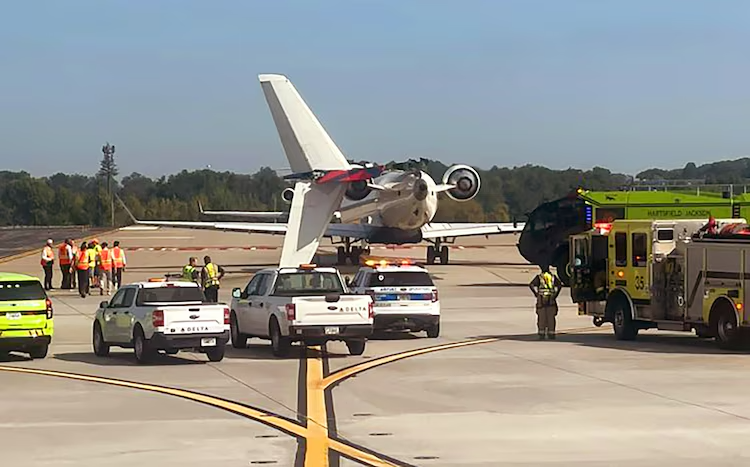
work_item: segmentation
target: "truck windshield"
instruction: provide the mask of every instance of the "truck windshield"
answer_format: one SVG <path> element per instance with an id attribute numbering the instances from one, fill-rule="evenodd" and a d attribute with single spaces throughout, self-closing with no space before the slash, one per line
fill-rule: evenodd
<path id="1" fill-rule="evenodd" d="M 202 291 L 197 287 L 161 287 L 157 288 L 145 288 L 140 290 L 138 296 L 136 303 L 139 306 L 152 303 L 191 302 L 203 302 L 205 297 Z"/>
<path id="2" fill-rule="evenodd" d="M 13 282 L 4 282 L 0 283 L 0 301 L 38 300 L 43 300 L 47 298 L 41 284 L 37 281 L 15 281 Z"/>
<path id="3" fill-rule="evenodd" d="M 410 286 L 414 287 L 419 286 L 434 286 L 433 282 L 429 275 L 425 272 L 404 271 L 406 272 L 377 272 L 370 275 L 368 287 L 394 287 L 401 286 L 406 287 Z"/>
<path id="4" fill-rule="evenodd" d="M 307 271 L 303 272 L 299 272 L 280 274 L 277 279 L 273 295 L 280 296 L 309 295 L 323 295 L 331 293 L 338 293 L 343 294 L 344 290 L 338 274 L 330 272 Z"/>

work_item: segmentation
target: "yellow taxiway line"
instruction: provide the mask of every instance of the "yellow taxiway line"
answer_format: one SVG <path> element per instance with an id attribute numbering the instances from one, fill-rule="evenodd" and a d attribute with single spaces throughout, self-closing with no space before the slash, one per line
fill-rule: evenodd
<path id="1" fill-rule="evenodd" d="M 331 438 L 328 420 L 329 409 L 326 402 L 326 392 L 332 390 L 334 385 L 354 375 L 373 368 L 404 359 L 439 351 L 495 342 L 508 339 L 505 335 L 491 338 L 475 339 L 439 345 L 392 354 L 339 370 L 327 376 L 324 373 L 324 353 L 320 346 L 310 347 L 304 362 L 306 366 L 306 379 L 305 383 L 307 410 L 307 426 L 273 413 L 235 402 L 187 390 L 96 376 L 57 371 L 0 365 L 0 371 L 54 377 L 91 382 L 173 396 L 215 407 L 259 422 L 295 437 L 306 441 L 305 456 L 305 467 L 325 467 L 329 465 L 329 455 L 331 450 L 365 465 L 373 467 L 401 467 L 409 464 L 391 459 L 357 446 L 341 438 Z M 560 331 L 559 334 L 583 332 L 597 329 L 589 327 Z"/>
<path id="2" fill-rule="evenodd" d="M 288 420 L 274 414 L 234 402 L 186 390 L 108 378 L 64 372 L 8 366 L 0 366 L 1 371 L 57 377 L 74 380 L 92 382 L 164 394 L 190 400 L 226 410 L 260 422 L 295 436 L 306 437 L 306 429 L 294 421 Z"/>
<path id="3" fill-rule="evenodd" d="M 324 393 L 321 384 L 323 373 L 322 349 L 318 346 L 308 347 L 306 358 L 307 369 L 306 373 L 307 429 L 305 467 L 329 466 L 329 446 L 327 413 Z"/>

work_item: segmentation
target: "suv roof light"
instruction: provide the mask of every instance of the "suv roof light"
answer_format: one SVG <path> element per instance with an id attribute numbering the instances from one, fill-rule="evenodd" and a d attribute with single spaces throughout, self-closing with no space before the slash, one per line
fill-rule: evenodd
<path id="1" fill-rule="evenodd" d="M 413 265 L 415 264 L 411 259 L 405 258 L 369 258 L 364 260 L 364 264 L 369 267 L 373 267 L 400 266 Z"/>

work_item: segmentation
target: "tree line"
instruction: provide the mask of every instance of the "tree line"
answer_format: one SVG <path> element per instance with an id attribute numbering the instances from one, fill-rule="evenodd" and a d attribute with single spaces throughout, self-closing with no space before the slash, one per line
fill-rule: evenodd
<path id="1" fill-rule="evenodd" d="M 138 219 L 201 220 L 198 202 L 210 210 L 287 210 L 288 206 L 281 198 L 282 190 L 291 185 L 273 170 L 265 167 L 252 174 L 241 174 L 208 170 L 185 171 L 154 179 L 135 172 L 116 180 L 117 170 L 112 161 L 104 158 L 98 173 L 92 176 L 60 173 L 46 177 L 34 177 L 25 172 L 0 171 L 0 225 L 76 225 L 109 226 L 112 205 L 115 209 L 115 223 L 119 226 L 131 224 L 131 219 L 117 203 L 112 203 L 108 183 L 110 176 L 114 181 L 114 190 Z M 593 190 L 616 190 L 632 182 L 634 177 L 599 167 L 588 170 L 573 169 L 555 170 L 535 165 L 509 168 L 494 166 L 487 170 L 479 170 L 482 188 L 476 198 L 460 204 L 442 196 L 435 222 L 492 222 L 523 221 L 526 214 L 543 202 L 563 197 L 581 186 Z M 702 179 L 709 183 L 740 183 L 750 177 L 750 157 L 698 166 L 691 162 L 681 169 L 649 169 L 636 175 L 635 179 Z M 420 168 L 429 174 L 439 183 L 448 166 L 438 161 L 419 159 L 400 163 L 392 162 L 385 165 L 391 168 Z"/>

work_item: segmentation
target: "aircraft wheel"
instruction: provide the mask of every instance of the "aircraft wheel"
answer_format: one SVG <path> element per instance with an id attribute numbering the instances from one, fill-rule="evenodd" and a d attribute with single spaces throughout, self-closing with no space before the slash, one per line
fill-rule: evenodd
<path id="1" fill-rule="evenodd" d="M 449 250 L 448 246 L 442 246 L 440 252 L 440 263 L 444 265 L 448 264 L 449 260 Z"/>
<path id="2" fill-rule="evenodd" d="M 345 265 L 346 263 L 347 258 L 346 249 L 341 246 L 337 248 L 337 264 L 340 265 Z"/>
<path id="3" fill-rule="evenodd" d="M 350 258 L 351 264 L 355 266 L 359 264 L 360 257 L 362 254 L 362 249 L 359 247 L 352 247 L 351 250 Z"/>
<path id="4" fill-rule="evenodd" d="M 431 245 L 430 244 L 427 248 L 427 264 L 431 264 L 430 265 L 435 263 L 436 256 L 435 247 Z"/>

